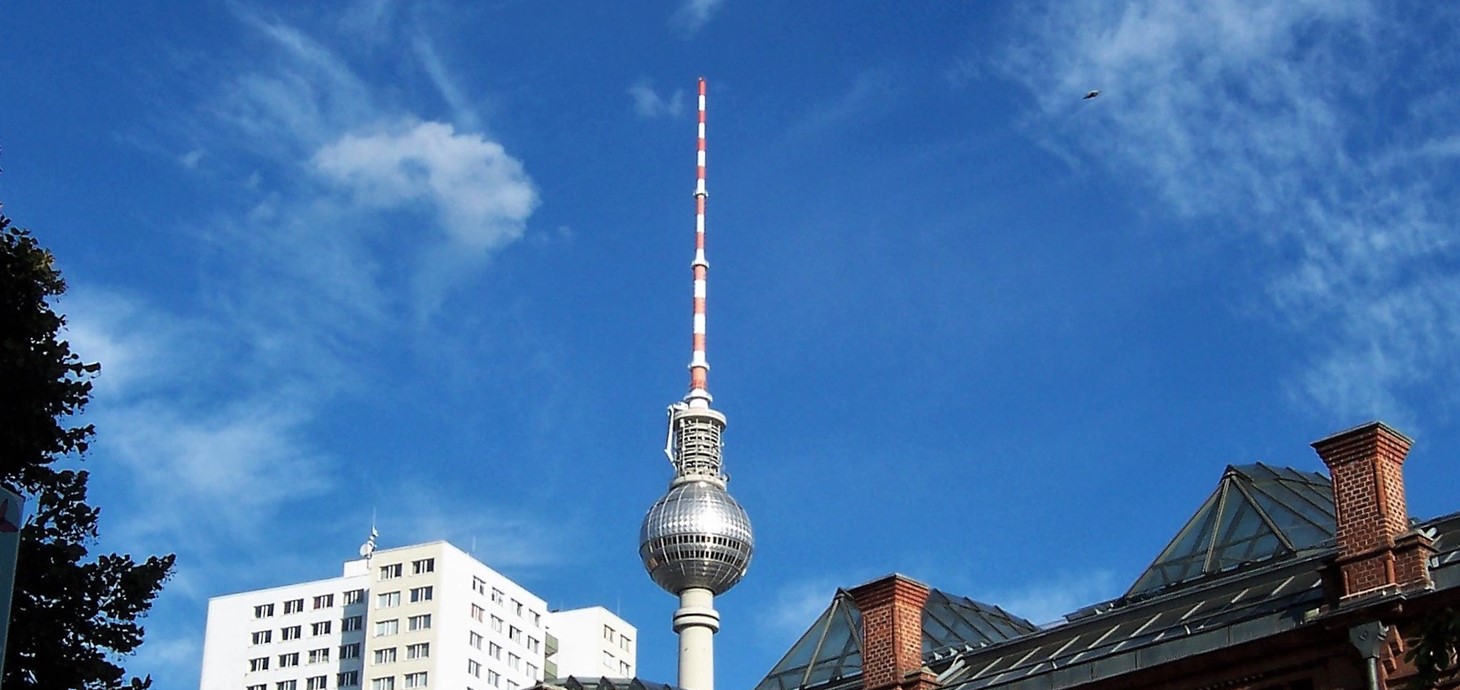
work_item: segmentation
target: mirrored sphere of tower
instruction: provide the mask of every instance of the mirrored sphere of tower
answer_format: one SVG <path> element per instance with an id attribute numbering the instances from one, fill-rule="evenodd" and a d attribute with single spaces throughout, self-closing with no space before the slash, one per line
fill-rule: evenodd
<path id="1" fill-rule="evenodd" d="M 640 531 L 640 556 L 652 579 L 666 591 L 677 594 L 688 588 L 706 588 L 718 595 L 734 586 L 745 575 L 753 550 L 752 529 L 746 512 L 723 488 L 706 481 L 691 481 L 675 485 L 649 509 Z"/>

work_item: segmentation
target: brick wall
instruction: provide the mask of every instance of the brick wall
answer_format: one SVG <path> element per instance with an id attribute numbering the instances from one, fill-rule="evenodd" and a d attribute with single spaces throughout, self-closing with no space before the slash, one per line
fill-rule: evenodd
<path id="1" fill-rule="evenodd" d="M 1342 597 L 1351 597 L 1388 589 L 1406 589 L 1429 586 L 1427 540 L 1411 532 L 1405 498 L 1402 468 L 1412 444 L 1411 440 L 1382 422 L 1375 421 L 1334 435 L 1311 444 L 1330 471 L 1337 517 L 1338 566 L 1341 575 Z"/>
<path id="2" fill-rule="evenodd" d="M 929 594 L 927 586 L 903 576 L 894 574 L 853 589 L 849 592 L 862 615 L 863 627 L 862 663 L 864 690 L 874 690 L 905 685 L 911 674 L 916 674 L 922 667 L 922 611 Z"/>

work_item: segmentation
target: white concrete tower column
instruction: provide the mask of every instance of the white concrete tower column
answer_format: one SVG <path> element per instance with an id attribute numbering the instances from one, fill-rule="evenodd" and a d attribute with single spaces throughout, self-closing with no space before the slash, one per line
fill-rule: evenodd
<path id="1" fill-rule="evenodd" d="M 713 636 L 719 630 L 719 614 L 714 608 L 714 592 L 709 589 L 696 587 L 683 590 L 679 595 L 680 607 L 674 612 L 673 629 L 679 636 L 679 652 L 678 685 L 682 690 L 714 690 Z"/>

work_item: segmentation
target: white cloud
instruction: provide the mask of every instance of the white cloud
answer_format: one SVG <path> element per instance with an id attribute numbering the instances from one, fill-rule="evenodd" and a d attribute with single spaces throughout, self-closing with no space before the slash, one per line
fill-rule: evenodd
<path id="1" fill-rule="evenodd" d="M 1449 230 L 1460 218 L 1453 195 L 1438 188 L 1425 169 L 1449 162 L 1456 130 L 1453 119 L 1424 104 L 1458 96 L 1447 75 L 1452 62 L 1410 70 L 1385 38 L 1388 33 L 1407 30 L 1385 5 L 1356 0 L 1318 3 L 1268 0 L 1218 2 L 1145 2 L 1053 5 L 1048 12 L 1023 16 L 1000 66 L 1003 75 L 1028 87 L 1036 106 L 1026 130 L 1054 153 L 1080 166 L 1088 163 L 1144 183 L 1181 227 L 1221 228 L 1227 240 L 1243 244 L 1268 266 L 1266 311 L 1309 342 L 1314 361 L 1292 381 L 1296 395 L 1327 415 L 1404 417 L 1410 393 L 1425 386 L 1451 396 L 1460 371 L 1443 338 L 1460 330 L 1460 309 L 1452 305 L 1460 254 Z M 1395 98 L 1402 116 L 1375 119 L 1371 107 Z M 1390 86 L 1394 68 L 1407 72 L 1403 91 Z M 1093 87 L 1103 90 L 1099 100 L 1081 101 L 1081 95 Z"/>
<path id="2" fill-rule="evenodd" d="M 633 98 L 636 115 L 646 119 L 664 116 L 677 117 L 682 114 L 684 107 L 684 94 L 683 90 L 677 90 L 669 97 L 662 96 L 654 90 L 650 81 L 646 78 L 640 80 L 629 87 L 625 92 Z"/>
<path id="3" fill-rule="evenodd" d="M 540 512 L 526 508 L 499 507 L 474 501 L 469 505 L 457 504 L 437 487 L 396 485 L 391 488 L 392 505 L 380 514 L 390 518 L 381 522 L 382 545 L 418 543 L 435 540 L 448 541 L 498 569 L 527 569 L 547 566 L 562 562 L 564 553 L 571 552 L 564 545 L 573 541 L 573 526 L 562 521 L 553 523 L 542 519 Z"/>
<path id="4" fill-rule="evenodd" d="M 824 575 L 787 582 L 779 586 L 772 599 L 771 605 L 761 607 L 757 623 L 767 637 L 784 639 L 786 648 L 808 629 L 820 614 L 831 604 L 839 587 L 846 587 L 869 580 L 867 576 L 857 577 L 828 576 Z"/>
<path id="5" fill-rule="evenodd" d="M 323 459 L 306 449 L 302 428 L 309 414 L 289 401 L 266 397 L 230 403 L 218 410 L 180 409 L 163 398 L 100 413 L 96 421 L 108 431 L 101 443 L 132 471 L 134 488 L 167 509 L 149 511 L 136 528 L 140 532 L 193 532 L 204 525 L 239 538 L 250 536 L 251 527 L 274 515 L 273 510 L 283 503 L 320 492 L 329 486 L 329 472 Z"/>
<path id="6" fill-rule="evenodd" d="M 260 50 L 239 62 L 243 69 L 225 83 L 214 99 L 204 105 L 204 118 L 224 124 L 227 132 L 240 138 L 230 141 L 235 147 L 286 162 L 334 137 L 338 131 L 378 118 L 378 109 L 370 87 L 354 73 L 340 56 L 294 27 L 241 12 L 240 19 L 253 28 L 261 41 Z M 210 122 L 203 122 L 199 129 L 217 131 Z"/>
<path id="7" fill-rule="evenodd" d="M 1111 572 L 1104 570 L 1094 570 L 1076 574 L 1067 574 L 1049 581 L 1037 582 L 975 598 L 986 603 L 996 605 L 1011 613 L 1041 625 L 1062 620 L 1063 616 L 1085 606 L 1108 600 L 1120 594 L 1122 589 Z"/>
<path id="8" fill-rule="evenodd" d="M 684 0 L 671 18 L 670 26 L 688 35 L 696 33 L 706 25 L 723 3 L 723 0 Z"/>
<path id="9" fill-rule="evenodd" d="M 526 220 L 538 203 L 537 194 L 520 161 L 507 154 L 501 145 L 474 134 L 457 134 L 449 124 L 426 121 L 385 133 L 349 134 L 320 149 L 312 160 L 318 172 L 352 192 L 357 203 L 368 206 L 390 207 L 423 201 L 433 206 L 452 239 L 476 250 L 495 250 L 521 237 Z"/>
<path id="10" fill-rule="evenodd" d="M 412 41 L 412 48 L 423 69 L 452 112 L 456 122 L 466 129 L 472 130 L 480 128 L 480 118 L 469 99 L 450 74 L 444 62 L 427 36 L 419 33 Z"/>

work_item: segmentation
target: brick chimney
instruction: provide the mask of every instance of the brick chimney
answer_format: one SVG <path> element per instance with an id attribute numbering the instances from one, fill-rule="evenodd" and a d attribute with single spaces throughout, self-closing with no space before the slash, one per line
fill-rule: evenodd
<path id="1" fill-rule="evenodd" d="M 1428 570 L 1428 559 L 1434 552 L 1432 539 L 1410 528 L 1406 505 L 1402 467 L 1413 441 L 1382 422 L 1374 421 L 1314 442 L 1312 446 L 1330 471 L 1337 518 L 1338 557 L 1335 563 L 1341 576 L 1340 604 L 1369 595 L 1379 595 L 1432 586 Z"/>
<path id="2" fill-rule="evenodd" d="M 935 674 L 924 670 L 922 658 L 922 613 L 930 591 L 927 586 L 896 573 L 851 589 L 849 593 L 861 613 L 863 625 L 862 664 L 862 690 L 931 690 L 938 686 Z"/>

